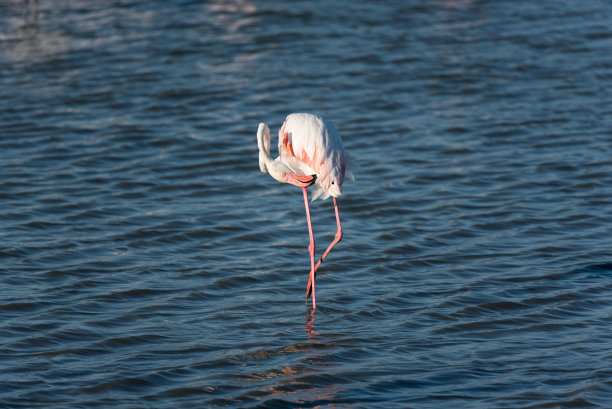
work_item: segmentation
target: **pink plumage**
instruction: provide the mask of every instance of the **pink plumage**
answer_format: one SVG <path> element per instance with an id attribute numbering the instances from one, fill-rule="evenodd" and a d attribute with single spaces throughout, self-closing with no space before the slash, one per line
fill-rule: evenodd
<path id="1" fill-rule="evenodd" d="M 310 239 L 310 244 L 308 248 L 310 254 L 311 266 L 306 296 L 312 295 L 314 310 L 316 307 L 315 296 L 315 282 L 316 272 L 322 262 L 329 252 L 341 239 L 343 234 L 340 222 L 337 199 L 341 194 L 345 174 L 353 178 L 347 167 L 348 157 L 344 150 L 343 143 L 337 130 L 330 122 L 319 116 L 304 113 L 290 114 L 286 119 L 278 134 L 278 143 L 279 157 L 273 160 L 270 154 L 270 134 L 268 125 L 261 122 L 257 133 L 259 152 L 259 165 L 262 172 L 269 174 L 279 182 L 292 184 L 303 189 L 303 193 Z M 314 261 L 315 245 L 310 215 L 307 192 L 307 187 L 316 184 L 313 200 L 321 196 L 324 199 L 332 195 L 337 223 L 337 232 L 333 241 L 321 257 L 316 265 Z"/>
<path id="2" fill-rule="evenodd" d="M 279 141 L 278 146 L 280 159 L 297 173 L 304 174 L 316 174 L 317 178 L 315 183 L 318 189 L 314 193 L 313 201 L 321 195 L 323 200 L 330 196 L 339 197 L 346 170 L 347 160 L 342 141 L 338 132 L 332 123 L 319 116 L 303 113 L 288 115 L 278 134 Z M 349 170 L 348 175 L 352 176 Z"/>

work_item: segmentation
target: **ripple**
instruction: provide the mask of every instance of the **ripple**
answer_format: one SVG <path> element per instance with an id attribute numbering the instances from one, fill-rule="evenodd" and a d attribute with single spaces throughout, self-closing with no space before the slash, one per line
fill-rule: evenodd
<path id="1" fill-rule="evenodd" d="M 609 30 L 608 9 L 599 3 L 577 6 L 569 1 L 548 9 L 529 3 L 434 2 L 376 5 L 309 1 L 291 5 L 231 2 L 204 4 L 62 4 L 42 1 L 39 22 L 24 25 L 21 2 L 9 2 L 0 19 L 0 200 L 0 286 L 2 385 L 0 399 L 6 407 L 203 407 L 544 407 L 605 407 L 610 401 L 608 328 L 611 324 L 610 161 Z M 347 181 L 338 200 L 344 235 L 317 272 L 317 311 L 310 315 L 304 295 L 309 270 L 308 235 L 301 192 L 258 172 L 255 128 L 264 120 L 276 133 L 287 113 L 300 111 L 320 113 L 334 122 L 358 168 L 356 182 Z M 336 221 L 330 200 L 310 204 L 318 255 L 333 238 Z"/>

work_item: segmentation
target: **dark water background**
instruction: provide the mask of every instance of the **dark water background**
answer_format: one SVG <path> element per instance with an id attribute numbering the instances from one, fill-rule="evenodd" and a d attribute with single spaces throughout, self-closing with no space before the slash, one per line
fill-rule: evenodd
<path id="1" fill-rule="evenodd" d="M 228 407 L 409 408 L 567 408 L 610 407 L 612 388 L 612 6 L 609 1 L 400 1 L 396 2 L 260 1 L 178 2 L 41 0 L 39 22 L 24 25 L 21 1 L 0 1 L 0 407 L 165 408 Z M 303 298 L 309 269 L 308 240 L 301 191 L 258 172 L 256 136 L 258 122 L 269 122 L 274 137 L 288 112 L 320 113 L 334 122 L 360 169 L 356 182 L 347 182 L 339 204 L 345 235 L 317 275 L 317 312 L 311 317 Z M 332 239 L 336 228 L 331 200 L 311 205 L 319 253 Z"/>

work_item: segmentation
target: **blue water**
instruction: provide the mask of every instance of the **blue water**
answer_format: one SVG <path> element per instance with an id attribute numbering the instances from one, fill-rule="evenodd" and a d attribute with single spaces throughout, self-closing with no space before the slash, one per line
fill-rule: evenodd
<path id="1" fill-rule="evenodd" d="M 38 21 L 32 11 L 24 23 L 22 1 L 0 2 L 0 408 L 128 408 L 272 407 L 284 408 L 608 408 L 612 399 L 612 158 L 612 5 L 605 1 L 450 1 L 354 2 L 300 1 L 287 4 L 263 1 L 179 2 L 41 0 Z M 273 137 L 290 112 L 314 112 L 331 120 L 343 137 L 345 148 L 359 165 L 356 182 L 346 181 L 339 204 L 344 236 L 319 269 L 315 314 L 304 298 L 310 265 L 307 229 L 301 190 L 278 183 L 258 170 L 256 132 L 259 121 L 271 124 Z M 310 204 L 319 255 L 337 230 L 332 203 L 328 200 Z"/>

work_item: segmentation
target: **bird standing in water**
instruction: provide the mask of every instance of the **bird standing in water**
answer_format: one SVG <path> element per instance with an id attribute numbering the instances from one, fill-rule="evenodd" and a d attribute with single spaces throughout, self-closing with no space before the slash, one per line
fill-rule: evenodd
<path id="1" fill-rule="evenodd" d="M 302 188 L 310 239 L 310 244 L 308 248 L 310 254 L 311 266 L 306 295 L 307 299 L 312 293 L 312 306 L 316 310 L 315 285 L 316 272 L 321 263 L 331 250 L 342 238 L 342 230 L 339 215 L 337 199 L 340 195 L 345 173 L 352 179 L 352 174 L 347 168 L 348 156 L 344 151 L 343 144 L 339 134 L 333 125 L 322 117 L 304 113 L 289 114 L 278 134 L 278 145 L 279 157 L 272 159 L 270 152 L 270 131 L 268 125 L 264 123 L 259 124 L 257 136 L 259 151 L 259 165 L 262 172 L 270 174 L 276 180 L 283 183 L 289 183 Z M 316 188 L 313 199 L 332 197 L 334 205 L 337 224 L 337 231 L 334 239 L 315 266 L 315 245 L 309 209 L 307 187 L 314 184 Z"/>

